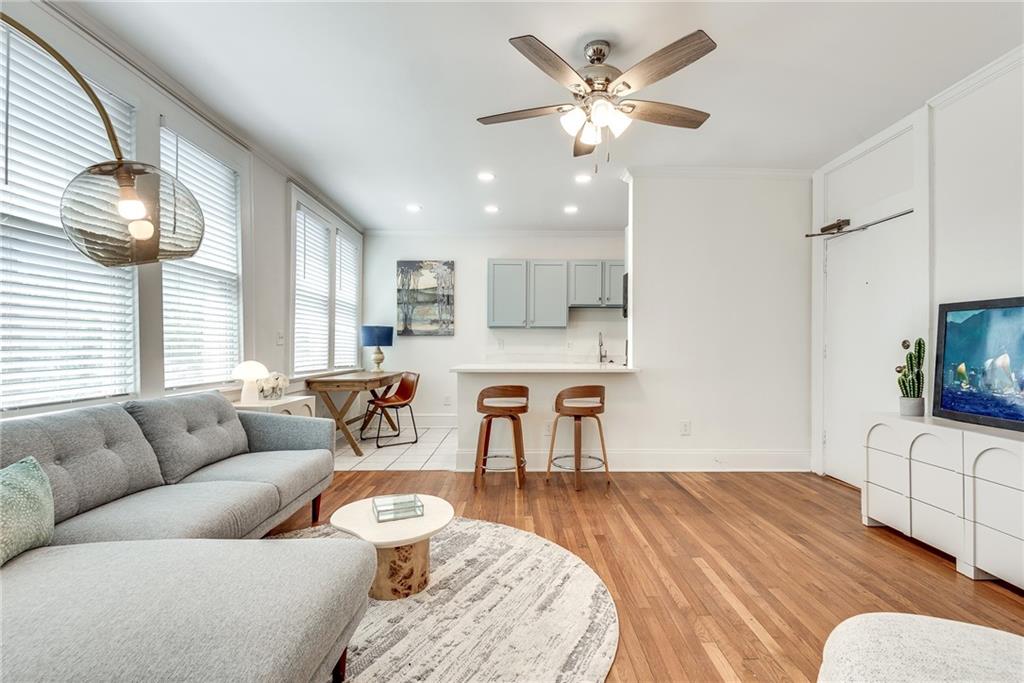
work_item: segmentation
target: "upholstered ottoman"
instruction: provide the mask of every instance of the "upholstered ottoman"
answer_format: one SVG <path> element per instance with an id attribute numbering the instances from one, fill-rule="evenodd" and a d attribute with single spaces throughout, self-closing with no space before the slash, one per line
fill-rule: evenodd
<path id="1" fill-rule="evenodd" d="M 977 625 L 919 615 L 892 613 L 870 613 L 856 616 L 842 622 L 833 630 L 826 642 L 818 680 L 824 682 L 863 681 L 952 681 L 1019 682 L 1024 680 L 1024 637 Z"/>

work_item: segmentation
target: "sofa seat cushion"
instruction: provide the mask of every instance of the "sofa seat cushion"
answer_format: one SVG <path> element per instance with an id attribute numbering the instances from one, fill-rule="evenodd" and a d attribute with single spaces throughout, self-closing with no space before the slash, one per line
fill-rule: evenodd
<path id="1" fill-rule="evenodd" d="M 204 466 L 231 456 L 248 451 L 247 435 L 232 404 L 219 392 L 212 391 L 157 399 L 128 401 L 124 408 L 136 421 L 155 452 L 164 480 L 169 484 L 177 483 L 186 476 Z"/>
<path id="2" fill-rule="evenodd" d="M 377 562 L 373 546 L 355 539 L 291 539 L 287 540 L 162 540 L 89 544 L 40 548 L 24 553 L 0 569 L 4 587 L 0 679 L 10 681 L 309 681 L 351 621 L 362 613 Z"/>
<path id="3" fill-rule="evenodd" d="M 157 457 L 135 420 L 119 405 L 112 404 L 77 409 L 49 414 L 0 421 L 0 467 L 30 456 L 38 461 L 49 480 L 53 496 L 55 522 L 61 521 L 124 496 L 164 483 Z"/>
<path id="4" fill-rule="evenodd" d="M 220 481 L 244 481 L 269 483 L 277 488 L 280 498 L 280 507 L 284 507 L 325 478 L 332 475 L 334 466 L 333 457 L 330 451 L 321 449 L 298 451 L 273 451 L 242 454 L 208 465 L 184 478 L 181 483 Z"/>
<path id="5" fill-rule="evenodd" d="M 278 511 L 280 503 L 277 489 L 273 485 L 259 482 L 203 482 L 157 487 L 122 498 L 62 522 L 55 527 L 52 545 L 124 540 L 185 538 L 237 539 L 243 537 Z"/>

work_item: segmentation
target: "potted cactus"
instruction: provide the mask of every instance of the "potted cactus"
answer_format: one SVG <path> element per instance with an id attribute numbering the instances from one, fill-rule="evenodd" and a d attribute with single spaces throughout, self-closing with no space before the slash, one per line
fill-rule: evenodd
<path id="1" fill-rule="evenodd" d="M 902 348 L 906 350 L 905 364 L 895 368 L 898 375 L 897 382 L 901 392 L 900 405 L 900 416 L 924 416 L 924 400 L 923 396 L 924 386 L 924 368 L 926 346 L 924 339 L 919 338 L 914 342 L 912 350 L 910 340 L 903 340 Z"/>

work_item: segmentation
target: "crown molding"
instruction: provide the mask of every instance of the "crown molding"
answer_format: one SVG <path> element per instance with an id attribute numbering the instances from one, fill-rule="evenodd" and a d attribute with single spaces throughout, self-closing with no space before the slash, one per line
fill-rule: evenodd
<path id="1" fill-rule="evenodd" d="M 718 179 L 767 178 L 790 180 L 810 180 L 813 172 L 807 169 L 738 168 L 718 167 L 683 166 L 637 166 L 628 168 L 626 172 L 630 178 L 659 177 L 678 177 L 685 178 Z"/>
<path id="2" fill-rule="evenodd" d="M 944 90 L 927 101 L 928 105 L 934 109 L 941 109 L 1012 70 L 1024 64 L 1024 44 L 1014 48 L 1007 53 Z"/>

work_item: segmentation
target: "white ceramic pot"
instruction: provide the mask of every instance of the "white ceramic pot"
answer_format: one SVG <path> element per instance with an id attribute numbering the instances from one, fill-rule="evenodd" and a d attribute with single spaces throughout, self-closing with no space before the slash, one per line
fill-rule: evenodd
<path id="1" fill-rule="evenodd" d="M 917 417 L 924 416 L 924 409 L 925 405 L 923 397 L 914 398 L 900 397 L 900 416 L 912 416 Z"/>

